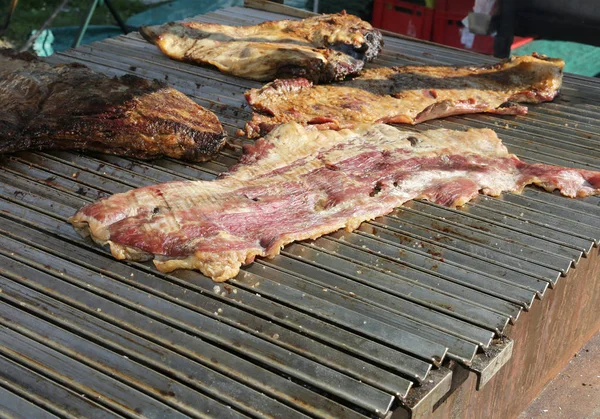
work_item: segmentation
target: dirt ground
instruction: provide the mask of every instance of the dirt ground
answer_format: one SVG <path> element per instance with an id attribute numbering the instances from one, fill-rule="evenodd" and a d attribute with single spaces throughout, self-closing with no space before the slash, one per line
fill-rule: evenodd
<path id="1" fill-rule="evenodd" d="M 519 417 L 519 419 L 543 418 L 548 419 L 558 418 L 579 419 L 593 419 L 600 418 L 600 331 L 569 361 L 568 364 Z"/>

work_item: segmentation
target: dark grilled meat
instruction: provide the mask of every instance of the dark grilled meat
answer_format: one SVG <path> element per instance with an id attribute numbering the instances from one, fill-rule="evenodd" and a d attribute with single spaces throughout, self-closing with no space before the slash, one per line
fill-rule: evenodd
<path id="1" fill-rule="evenodd" d="M 111 78 L 94 72 L 80 64 L 70 64 L 53 67 L 28 54 L 16 54 L 5 50 L 0 52 L 0 99 L 3 109 L 0 113 L 0 154 L 30 149 L 67 149 L 90 150 L 145 159 L 150 159 L 166 156 L 194 161 L 208 160 L 220 149 L 224 142 L 225 133 L 215 114 L 200 106 L 183 94 L 157 81 L 151 81 L 128 75 L 117 78 Z"/>

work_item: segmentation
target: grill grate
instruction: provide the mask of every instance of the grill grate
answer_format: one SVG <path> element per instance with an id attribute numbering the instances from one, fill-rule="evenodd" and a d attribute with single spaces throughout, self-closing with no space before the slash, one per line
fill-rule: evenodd
<path id="1" fill-rule="evenodd" d="M 490 347 L 499 335 L 576 264 L 600 239 L 600 198 L 570 200 L 529 187 L 521 196 L 481 197 L 457 211 L 419 200 L 362 226 L 354 233 L 338 232 L 310 242 L 291 244 L 274 260 L 257 260 L 229 283 L 217 284 L 195 272 L 158 273 L 150 264 L 116 262 L 107 251 L 80 238 L 65 220 L 82 206 L 104 196 L 138 187 L 178 179 L 213 179 L 237 161 L 242 141 L 233 135 L 251 116 L 242 93 L 262 84 L 234 78 L 215 71 L 170 60 L 135 33 L 85 46 L 51 57 L 52 63 L 78 61 L 109 75 L 134 74 L 166 81 L 218 115 L 234 144 L 209 163 L 189 164 L 170 159 L 149 162 L 91 153 L 83 154 L 59 151 L 18 153 L 0 161 L 0 372 L 0 412 L 23 417 L 75 417 L 86 411 L 97 417 L 307 417 L 345 417 L 385 416 L 447 358 L 469 366 L 478 352 Z M 493 127 L 511 151 L 524 160 L 600 170 L 598 144 L 600 140 L 600 85 L 588 78 L 566 75 L 562 94 L 554 102 L 531 107 L 529 114 L 518 118 L 474 115 L 427 122 L 413 129 Z M 385 37 L 386 49 L 375 65 L 424 64 L 463 64 L 493 62 L 491 58 L 402 38 Z M 199 21 L 232 24 L 251 24 L 285 16 L 234 7 L 195 18 Z"/>

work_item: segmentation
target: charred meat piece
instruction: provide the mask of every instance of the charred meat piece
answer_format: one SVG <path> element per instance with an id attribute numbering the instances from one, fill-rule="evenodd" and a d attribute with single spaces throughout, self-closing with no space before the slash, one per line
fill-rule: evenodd
<path id="1" fill-rule="evenodd" d="M 259 89 L 252 89 L 246 93 L 247 101 L 256 113 L 246 127 L 246 134 L 250 137 L 260 137 L 279 124 L 293 121 L 317 126 L 323 129 L 338 129 L 351 127 L 359 123 L 402 123 L 415 124 L 428 120 L 453 115 L 484 112 L 503 114 L 525 114 L 528 108 L 517 103 L 535 103 L 552 100 L 557 94 L 561 86 L 564 61 L 535 55 L 510 59 L 494 65 L 477 67 L 415 66 L 370 69 L 363 72 L 361 76 L 346 82 L 324 86 L 315 86 L 305 79 L 277 80 Z"/>
<path id="2" fill-rule="evenodd" d="M 557 189 L 565 196 L 581 197 L 600 193 L 600 172 L 526 163 L 509 153 L 494 132 L 488 129 L 472 129 L 465 132 L 442 129 L 416 133 L 383 124 L 360 125 L 353 129 L 323 131 L 293 123 L 281 126 L 249 147 L 239 163 L 215 181 L 174 182 L 137 189 L 101 200 L 82 209 L 69 220 L 75 228 L 100 244 L 108 244 L 115 258 L 141 260 L 153 258 L 158 269 L 167 272 L 178 268 L 197 269 L 219 282 L 234 277 L 242 264 L 251 263 L 256 256 L 274 257 L 286 243 L 317 237 L 344 228 L 351 232 L 362 222 L 386 214 L 410 199 L 425 199 L 450 207 L 461 206 L 481 193 L 496 196 L 504 191 L 519 192 L 528 184 L 536 184 L 550 191 Z"/>
<path id="3" fill-rule="evenodd" d="M 370 61 L 377 56 L 383 45 L 383 36 L 368 23 L 355 16 L 343 13 L 317 16 L 301 20 L 270 21 L 258 25 L 237 27 L 209 23 L 187 22 L 174 22 L 159 26 L 140 28 L 140 33 L 150 42 L 156 44 L 163 53 L 176 60 L 215 66 L 222 72 L 249 79 L 261 81 L 270 81 L 276 78 L 302 77 L 317 83 L 323 83 L 342 79 L 346 76 L 358 74 L 366 61 Z"/>
<path id="4" fill-rule="evenodd" d="M 119 78 L 111 78 L 94 72 L 80 64 L 61 65 L 53 67 L 27 54 L 15 54 L 5 50 L 0 52 L 0 101 L 3 107 L 0 117 L 0 154 L 30 149 L 66 149 L 89 150 L 146 159 L 166 156 L 194 161 L 208 160 L 220 149 L 225 140 L 224 130 L 215 115 L 197 104 L 183 94 L 157 81 L 150 81 L 133 76 L 126 75 Z"/>

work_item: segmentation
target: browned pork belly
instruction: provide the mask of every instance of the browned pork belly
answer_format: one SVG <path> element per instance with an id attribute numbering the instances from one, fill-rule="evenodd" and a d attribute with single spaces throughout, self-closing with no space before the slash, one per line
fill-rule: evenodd
<path id="1" fill-rule="evenodd" d="M 303 77 L 316 82 L 328 82 L 342 79 L 348 75 L 358 74 L 366 62 L 371 60 L 382 50 L 383 36 L 368 23 L 355 16 L 343 13 L 323 15 L 300 20 L 269 21 L 253 26 L 231 26 L 208 23 L 190 22 L 174 22 L 159 26 L 141 28 L 140 33 L 149 41 L 157 45 L 162 52 L 173 59 L 216 67 L 222 72 L 249 79 L 261 81 L 271 81 L 278 77 Z"/>
<path id="2" fill-rule="evenodd" d="M 369 69 L 355 79 L 337 84 L 315 86 L 306 79 L 278 80 L 259 89 L 252 89 L 246 93 L 247 101 L 255 112 L 251 121 L 245 125 L 248 137 L 260 137 L 279 124 L 292 121 L 316 126 L 322 129 L 334 129 L 349 128 L 360 123 L 400 123 L 415 124 L 428 120 L 453 115 L 484 112 L 503 114 L 525 114 L 528 108 L 516 103 L 535 103 L 552 100 L 558 94 L 562 81 L 563 60 L 533 55 L 509 59 L 498 64 L 478 67 L 411 66 Z"/>

